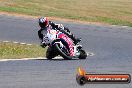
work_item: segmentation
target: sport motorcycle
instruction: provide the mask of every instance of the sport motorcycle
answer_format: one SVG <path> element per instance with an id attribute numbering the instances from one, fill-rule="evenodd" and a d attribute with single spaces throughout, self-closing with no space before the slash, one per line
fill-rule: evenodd
<path id="1" fill-rule="evenodd" d="M 63 57 L 65 59 L 70 60 L 74 58 L 85 59 L 86 59 L 87 55 L 87 54 L 83 48 L 82 49 L 82 45 L 78 44 L 75 45 L 73 42 L 73 40 L 67 36 L 67 35 L 63 33 L 58 30 L 48 29 L 46 34 L 43 40 L 46 42 L 48 42 L 48 48 L 46 52 L 46 57 L 47 59 L 51 59 L 59 55 Z"/>

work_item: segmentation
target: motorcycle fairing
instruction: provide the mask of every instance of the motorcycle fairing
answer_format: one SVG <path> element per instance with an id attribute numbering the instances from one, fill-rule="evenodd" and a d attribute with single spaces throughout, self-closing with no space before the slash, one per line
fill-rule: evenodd
<path id="1" fill-rule="evenodd" d="M 61 38 L 65 40 L 67 43 L 69 47 L 70 51 L 70 56 L 74 56 L 74 48 L 72 40 L 67 36 L 63 33 L 62 33 L 58 35 L 58 38 L 62 39 Z"/>

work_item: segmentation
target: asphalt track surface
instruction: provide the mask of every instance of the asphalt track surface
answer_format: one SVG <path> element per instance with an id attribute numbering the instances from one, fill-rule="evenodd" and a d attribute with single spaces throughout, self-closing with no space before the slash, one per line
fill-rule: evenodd
<path id="1" fill-rule="evenodd" d="M 91 52 L 95 54 L 94 56 L 88 56 L 86 60 L 34 60 L 12 61 L 0 62 L 0 88 L 132 88 L 132 83 L 128 84 L 87 84 L 83 86 L 78 85 L 75 79 L 76 79 L 77 67 L 81 66 L 82 67 L 89 73 L 126 73 L 132 75 L 132 29 L 131 27 L 109 26 L 101 26 L 93 25 L 89 24 L 89 25 L 74 23 L 60 22 L 62 23 L 66 26 L 70 28 L 73 33 L 78 37 L 82 37 L 82 44 L 83 46 L 87 52 Z M 39 44 L 39 40 L 37 36 L 37 31 L 38 27 L 36 19 L 26 19 L 18 17 L 9 16 L 1 15 L 0 18 L 0 41 L 6 41 L 4 40 L 13 41 L 31 43 L 35 44 Z M 57 21 L 56 21 L 54 22 L 61 23 Z"/>

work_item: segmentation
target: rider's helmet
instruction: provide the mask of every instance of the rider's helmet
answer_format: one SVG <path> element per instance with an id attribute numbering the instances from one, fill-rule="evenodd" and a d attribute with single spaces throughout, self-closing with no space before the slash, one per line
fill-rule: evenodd
<path id="1" fill-rule="evenodd" d="M 41 17 L 39 20 L 39 26 L 42 28 L 47 27 L 49 25 L 49 21 L 48 21 L 47 17 Z"/>

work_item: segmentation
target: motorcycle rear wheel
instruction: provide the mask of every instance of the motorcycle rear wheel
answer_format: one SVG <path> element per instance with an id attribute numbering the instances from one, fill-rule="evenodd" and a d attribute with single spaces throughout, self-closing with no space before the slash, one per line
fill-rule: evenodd
<path id="1" fill-rule="evenodd" d="M 79 59 L 86 59 L 87 55 L 88 54 L 84 51 L 86 50 L 80 50 L 80 54 Z"/>

